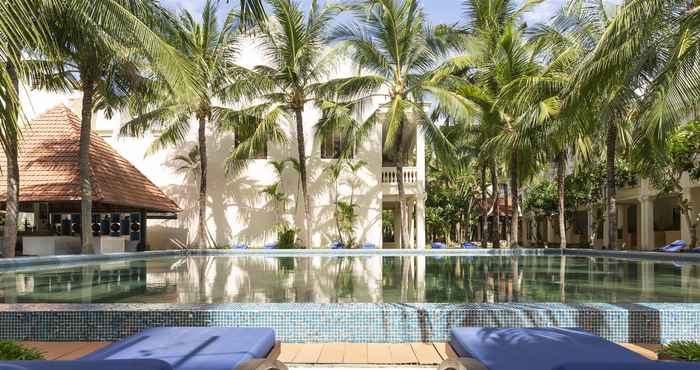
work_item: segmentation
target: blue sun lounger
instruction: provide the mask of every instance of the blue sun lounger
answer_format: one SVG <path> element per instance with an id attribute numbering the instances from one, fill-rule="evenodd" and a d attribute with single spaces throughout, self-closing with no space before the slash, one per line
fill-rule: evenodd
<path id="1" fill-rule="evenodd" d="M 470 242 L 466 242 L 461 245 L 462 249 L 479 249 L 479 246 L 474 243 Z"/>
<path id="2" fill-rule="evenodd" d="M 446 349 L 450 358 L 440 365 L 440 370 L 614 370 L 700 370 L 700 364 L 686 365 L 682 363 L 654 361 L 605 339 L 580 329 L 546 328 L 486 328 L 473 327 L 452 329 L 451 338 Z"/>
<path id="3" fill-rule="evenodd" d="M 279 342 L 275 342 L 275 333 L 273 329 L 251 328 L 214 328 L 164 327 L 150 329 L 117 342 L 75 361 L 42 361 L 0 362 L 0 370 L 170 370 L 287 370 L 286 366 L 277 360 L 281 348 Z"/>
<path id="4" fill-rule="evenodd" d="M 431 244 L 431 248 L 434 249 L 447 249 L 447 245 L 443 243 L 438 242 L 434 242 Z"/>
<path id="5" fill-rule="evenodd" d="M 677 240 L 657 250 L 660 252 L 673 253 L 675 253 L 680 252 L 688 246 L 687 242 L 686 242 L 682 240 Z"/>

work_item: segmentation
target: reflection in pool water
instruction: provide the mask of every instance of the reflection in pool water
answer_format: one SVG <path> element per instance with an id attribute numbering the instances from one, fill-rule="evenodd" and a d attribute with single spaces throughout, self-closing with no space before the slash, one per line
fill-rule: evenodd
<path id="1" fill-rule="evenodd" d="M 322 303 L 379 302 L 493 303 L 504 302 L 600 302 L 621 303 L 644 302 L 696 302 L 700 300 L 700 265 L 583 257 L 537 256 L 487 256 L 477 257 L 455 256 L 433 257 L 429 256 L 311 257 L 181 257 L 88 264 L 67 268 L 37 268 L 31 271 L 0 271 L 0 302 L 9 303 L 215 303 L 267 303 L 308 302 Z"/>

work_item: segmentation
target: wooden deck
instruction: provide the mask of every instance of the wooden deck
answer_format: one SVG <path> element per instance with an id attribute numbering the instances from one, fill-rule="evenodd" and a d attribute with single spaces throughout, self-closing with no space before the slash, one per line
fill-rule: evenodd
<path id="1" fill-rule="evenodd" d="M 308 344 L 283 344 L 281 354 L 279 358 L 282 362 L 293 365 L 358 365 L 362 366 L 373 365 L 387 366 L 391 365 L 408 366 L 435 366 L 448 357 L 445 348 L 445 343 L 394 343 L 390 344 L 372 343 L 368 344 L 352 343 L 310 343 Z M 26 345 L 37 349 L 44 353 L 47 360 L 67 360 L 76 359 L 92 352 L 109 344 L 109 342 L 22 342 Z M 644 345 L 622 344 L 622 345 L 651 359 L 657 359 L 656 353 L 660 346 L 650 345 Z"/>

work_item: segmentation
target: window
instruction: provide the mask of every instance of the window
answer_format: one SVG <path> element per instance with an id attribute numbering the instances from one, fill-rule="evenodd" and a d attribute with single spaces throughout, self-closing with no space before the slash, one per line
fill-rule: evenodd
<path id="1" fill-rule="evenodd" d="M 321 158 L 326 159 L 336 159 L 340 158 L 343 151 L 349 145 L 344 134 L 341 130 L 335 130 L 332 135 L 330 135 L 324 138 L 321 145 Z M 354 157 L 354 147 L 350 156 L 351 158 Z"/>
<path id="2" fill-rule="evenodd" d="M 237 147 L 248 140 L 252 136 L 254 127 L 249 130 L 248 129 L 242 130 L 236 130 L 234 134 L 234 143 L 235 147 Z M 268 153 L 267 143 L 265 143 L 264 148 L 255 153 L 245 158 L 246 159 L 267 159 Z"/>

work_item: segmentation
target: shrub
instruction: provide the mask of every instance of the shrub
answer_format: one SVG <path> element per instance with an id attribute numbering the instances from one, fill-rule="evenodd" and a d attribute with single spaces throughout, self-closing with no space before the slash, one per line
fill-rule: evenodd
<path id="1" fill-rule="evenodd" d="M 40 360 L 44 359 L 43 354 L 39 351 L 35 349 L 26 347 L 15 342 L 9 341 L 0 341 L 0 360 L 4 361 L 27 360 Z"/>
<path id="2" fill-rule="evenodd" d="M 666 344 L 659 354 L 660 357 L 678 359 L 676 360 L 695 361 L 700 361 L 700 344 L 696 342 L 688 341 L 677 341 Z"/>

